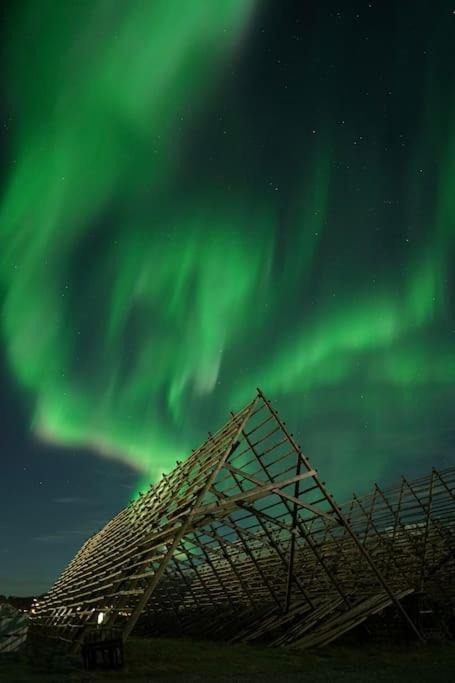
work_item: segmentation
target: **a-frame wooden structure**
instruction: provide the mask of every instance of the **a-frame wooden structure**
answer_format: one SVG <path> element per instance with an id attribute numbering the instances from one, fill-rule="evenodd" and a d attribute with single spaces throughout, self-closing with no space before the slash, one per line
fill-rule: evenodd
<path id="1" fill-rule="evenodd" d="M 225 639 L 255 640 L 263 638 L 277 644 L 291 644 L 309 637 L 308 645 L 318 643 L 321 624 L 333 620 L 352 625 L 392 605 L 408 629 L 419 639 L 419 630 L 403 606 L 402 599 L 410 591 L 406 583 L 389 581 L 370 551 L 368 532 L 355 530 L 350 521 L 351 510 L 339 507 L 267 398 L 259 389 L 255 398 L 235 414 L 198 449 L 112 519 L 105 527 L 88 539 L 54 585 L 36 607 L 35 622 L 42 632 L 78 647 L 87 632 L 100 624 L 121 628 L 125 639 L 142 618 L 162 625 L 169 623 L 174 631 L 218 634 Z"/>

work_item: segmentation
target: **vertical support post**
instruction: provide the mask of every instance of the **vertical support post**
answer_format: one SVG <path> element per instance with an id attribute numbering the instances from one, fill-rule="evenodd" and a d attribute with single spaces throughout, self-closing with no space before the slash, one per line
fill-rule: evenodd
<path id="1" fill-rule="evenodd" d="M 252 442 L 247 433 L 243 429 L 242 434 L 249 448 L 256 458 L 257 461 L 269 482 L 272 482 L 272 476 L 262 461 L 261 456 Z M 297 577 L 294 577 L 294 581 L 310 606 L 313 607 L 313 603 L 305 589 L 301 584 Z M 284 555 L 279 548 L 278 542 L 274 547 L 282 562 L 287 566 L 286 559 Z M 263 523 L 260 516 L 258 516 L 258 520 L 265 533 L 271 541 L 269 532 Z M 287 501 L 283 501 L 284 506 L 290 513 L 291 509 Z M 279 609 L 283 609 L 282 604 Z"/>
<path id="2" fill-rule="evenodd" d="M 428 506 L 425 510 L 426 515 L 424 536 L 423 543 L 423 548 L 422 552 L 420 573 L 419 582 L 419 588 L 422 593 L 424 586 L 425 570 L 426 556 L 427 550 L 429 529 L 432 507 L 433 491 L 435 474 L 434 470 L 432 470 L 429 488 L 428 502 Z"/>
<path id="3" fill-rule="evenodd" d="M 401 616 L 420 641 L 424 639 L 401 603 L 376 566 L 370 555 L 351 528 L 333 497 L 327 490 L 322 482 L 320 482 L 316 474 L 315 479 L 318 483 L 320 489 L 329 503 L 339 522 L 345 529 L 354 542 L 358 549 L 365 559 L 382 587 L 396 607 Z M 288 431 L 278 415 L 277 411 L 274 410 L 260 389 L 257 389 L 259 395 L 266 403 L 274 415 L 281 428 L 295 449 L 300 455 L 306 467 L 311 470 L 309 462 L 292 436 Z"/>
<path id="4" fill-rule="evenodd" d="M 284 612 L 288 613 L 290 607 L 292 588 L 294 565 L 295 551 L 296 542 L 297 524 L 298 509 L 297 502 L 293 504 L 290 545 L 287 578 Z M 296 480 L 294 488 L 294 498 L 299 499 L 300 480 Z M 301 460 L 298 452 L 297 454 L 296 476 L 300 475 L 301 471 Z"/>

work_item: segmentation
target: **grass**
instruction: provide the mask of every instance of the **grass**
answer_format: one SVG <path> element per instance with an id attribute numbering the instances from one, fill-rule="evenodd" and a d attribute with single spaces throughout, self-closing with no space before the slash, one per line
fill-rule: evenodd
<path id="1" fill-rule="evenodd" d="M 260 648 L 240 645 L 233 646 L 182 639 L 135 639 L 128 641 L 125 647 L 125 665 L 122 671 L 83 672 L 78 659 L 54 654 L 50 651 L 40 653 L 39 657 L 30 653 L 0 655 L 0 681 L 4 683 L 41 682 L 52 683 L 114 681 L 155 682 L 160 681 L 255 681 L 279 683 L 289 681 L 372 683 L 382 682 L 443 683 L 454 680 L 455 662 L 455 645 L 398 647 L 335 646 L 312 652 L 304 651 Z"/>

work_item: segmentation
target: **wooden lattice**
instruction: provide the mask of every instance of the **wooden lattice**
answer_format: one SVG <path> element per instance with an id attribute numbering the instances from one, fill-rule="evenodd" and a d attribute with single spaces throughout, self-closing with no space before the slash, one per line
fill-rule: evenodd
<path id="1" fill-rule="evenodd" d="M 446 582 L 453 562 L 453 472 L 446 478 L 434 471 L 430 480 L 411 485 L 403 480 L 401 488 L 384 493 L 377 487 L 369 497 L 352 499 L 349 504 L 339 507 L 265 396 L 259 389 L 256 397 L 187 458 L 137 500 L 128 505 L 100 531 L 89 538 L 36 609 L 35 623 L 42 631 L 78 646 L 87 630 L 100 624 L 121 628 L 125 639 L 140 619 L 159 632 L 192 633 L 245 641 L 264 640 L 273 644 L 319 645 L 329 641 L 392 604 L 411 633 L 420 638 L 422 634 L 403 606 L 402 599 L 429 583 Z"/>

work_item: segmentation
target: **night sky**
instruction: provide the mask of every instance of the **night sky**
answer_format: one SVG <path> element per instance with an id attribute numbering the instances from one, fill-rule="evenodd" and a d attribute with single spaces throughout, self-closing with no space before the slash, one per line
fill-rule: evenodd
<path id="1" fill-rule="evenodd" d="M 2 7 L 0 42 L 0 182 L 0 411 L 1 437 L 0 504 L 0 593 L 26 594 L 46 590 L 83 541 L 140 490 L 190 452 L 261 387 L 272 400 L 331 489 L 341 500 L 378 482 L 393 483 L 402 472 L 411 478 L 454 462 L 455 336 L 454 304 L 455 200 L 455 3 L 442 1 L 172 0 L 17 0 Z"/>

